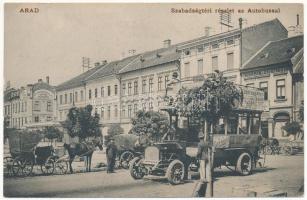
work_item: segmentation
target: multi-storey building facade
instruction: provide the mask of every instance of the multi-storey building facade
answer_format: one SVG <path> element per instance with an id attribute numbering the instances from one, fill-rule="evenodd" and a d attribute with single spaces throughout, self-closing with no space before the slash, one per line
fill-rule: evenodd
<path id="1" fill-rule="evenodd" d="M 277 18 L 248 28 L 231 30 L 227 32 L 198 38 L 178 44 L 171 45 L 169 40 L 165 40 L 163 48 L 128 57 L 120 60 L 102 64 L 62 84 L 57 87 L 57 116 L 59 121 L 65 120 L 69 109 L 73 106 L 81 107 L 89 104 L 93 105 L 93 112 L 99 113 L 104 136 L 109 125 L 113 123 L 120 123 L 127 134 L 131 127 L 131 119 L 138 110 L 157 110 L 165 104 L 164 97 L 166 93 L 166 86 L 173 81 L 179 83 L 180 87 L 176 87 L 176 89 L 169 88 L 168 93 L 176 93 L 179 88 L 184 84 L 185 80 L 192 80 L 192 85 L 201 81 L 205 74 L 211 73 L 215 70 L 223 71 L 225 75 L 231 80 L 239 84 L 251 84 L 246 79 L 247 71 L 245 71 L 248 62 L 270 41 L 282 40 L 287 38 L 287 31 Z M 292 60 L 297 63 L 295 68 L 297 93 L 303 86 L 299 83 L 303 80 L 301 74 L 302 68 L 298 67 L 301 60 L 298 56 L 294 56 Z M 176 71 L 179 75 L 176 81 L 172 79 L 172 74 Z M 286 78 L 287 84 L 293 84 Z"/>
<path id="2" fill-rule="evenodd" d="M 138 55 L 125 58 L 121 60 L 110 62 L 100 69 L 86 78 L 86 92 L 87 96 L 86 100 L 86 104 L 90 104 L 93 105 L 93 111 L 100 115 L 100 123 L 102 126 L 102 133 L 105 135 L 107 132 L 108 127 L 112 124 L 116 124 L 121 123 L 120 100 L 120 78 L 117 73 L 122 69 L 128 66 L 137 59 Z"/>
<path id="3" fill-rule="evenodd" d="M 225 76 L 226 76 L 231 80 L 237 83 L 241 83 L 239 70 L 242 63 L 246 61 L 264 45 L 269 41 L 272 41 L 280 39 L 287 38 L 287 31 L 277 18 L 273 20 L 250 27 L 245 28 L 241 30 L 237 29 L 214 35 L 201 37 L 178 45 L 178 49 L 181 54 L 181 65 L 180 69 L 181 73 L 180 76 L 182 80 L 197 76 L 211 73 L 216 70 L 223 71 Z"/>
<path id="4" fill-rule="evenodd" d="M 180 64 L 179 61 L 180 56 L 176 49 L 176 45 L 171 45 L 171 40 L 165 40 L 163 48 L 141 54 L 130 64 L 119 71 L 119 75 L 121 82 L 121 123 L 126 133 L 131 129 L 131 118 L 135 116 L 135 113 L 139 110 L 151 110 L 158 111 L 158 107 L 165 105 L 165 99 L 167 83 L 171 78 L 173 73 L 179 71 Z"/>
<path id="5" fill-rule="evenodd" d="M 49 77 L 47 77 L 45 83 L 40 78 L 37 83 L 33 84 L 28 84 L 27 87 L 21 87 L 20 89 L 8 88 L 5 92 L 4 102 L 5 107 L 4 111 L 4 115 L 8 125 L 11 128 L 21 128 L 39 126 L 43 126 L 48 124 L 54 122 L 55 118 L 55 113 L 56 109 L 55 102 L 55 91 L 54 87 L 49 85 Z"/>
<path id="6" fill-rule="evenodd" d="M 89 76 L 94 73 L 102 67 L 103 67 L 103 65 L 99 65 L 94 68 L 83 73 L 61 84 L 56 87 L 57 111 L 56 113 L 57 117 L 57 121 L 63 121 L 65 120 L 67 115 L 70 108 L 74 106 L 79 107 L 84 107 L 86 104 L 86 86 L 85 79 Z"/>
<path id="7" fill-rule="evenodd" d="M 275 41 L 269 42 L 260 50 L 244 63 L 243 67 L 241 70 L 243 84 L 248 86 L 262 89 L 265 93 L 265 99 L 267 106 L 262 116 L 263 135 L 270 137 L 282 138 L 287 136 L 285 132 L 282 129 L 286 122 L 297 120 L 297 112 L 303 98 L 303 35 L 293 37 Z"/>

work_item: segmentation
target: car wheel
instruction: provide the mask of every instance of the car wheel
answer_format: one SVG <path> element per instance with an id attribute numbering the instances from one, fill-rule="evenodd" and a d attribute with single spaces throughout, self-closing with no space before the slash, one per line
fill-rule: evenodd
<path id="1" fill-rule="evenodd" d="M 135 158 L 131 160 L 129 166 L 130 164 L 129 168 L 130 174 L 132 177 L 132 178 L 137 179 L 142 179 L 144 176 L 145 175 L 143 171 L 142 172 L 142 167 L 140 166 L 141 158 L 137 157 L 135 157 Z"/>
<path id="2" fill-rule="evenodd" d="M 173 185 L 175 185 L 181 183 L 184 178 L 184 165 L 181 161 L 177 160 L 173 160 L 168 167 L 166 172 L 166 176 L 169 182 Z"/>
<path id="3" fill-rule="evenodd" d="M 245 152 L 246 153 L 243 153 L 239 156 L 237 160 L 236 169 L 238 173 L 244 176 L 247 175 L 251 174 L 252 168 L 252 158 L 250 154 Z"/>

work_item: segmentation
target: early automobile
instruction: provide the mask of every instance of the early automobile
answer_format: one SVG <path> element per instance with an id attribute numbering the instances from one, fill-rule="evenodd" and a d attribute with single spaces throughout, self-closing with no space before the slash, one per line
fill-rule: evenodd
<path id="1" fill-rule="evenodd" d="M 145 175 L 150 175 L 166 177 L 171 184 L 179 184 L 188 174 L 188 170 L 197 170 L 199 161 L 196 156 L 200 123 L 197 119 L 187 118 L 185 122 L 179 117 L 175 107 L 168 106 L 160 110 L 166 111 L 169 114 L 170 126 L 175 129 L 175 136 L 163 137 L 164 138 L 170 138 L 175 140 L 164 140 L 146 148 L 143 157 L 135 157 L 130 163 L 130 174 L 135 179 L 142 179 Z M 211 132 L 210 139 L 214 154 L 213 158 L 213 167 L 218 167 L 223 165 L 241 175 L 247 175 L 251 174 L 259 157 L 259 150 L 261 139 L 261 116 L 262 110 L 251 108 L 247 109 L 241 106 L 233 110 L 227 119 L 221 119 Z M 250 96 L 245 95 L 245 98 L 256 98 L 257 102 L 264 98 L 262 91 L 252 91 Z"/>

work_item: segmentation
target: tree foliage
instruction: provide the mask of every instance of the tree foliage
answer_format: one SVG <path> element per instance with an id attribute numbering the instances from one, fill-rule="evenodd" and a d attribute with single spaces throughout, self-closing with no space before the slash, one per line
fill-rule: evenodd
<path id="1" fill-rule="evenodd" d="M 204 80 L 203 86 L 192 88 L 193 89 L 182 88 L 178 93 L 174 104 L 181 116 L 191 116 L 205 120 L 213 123 L 221 117 L 228 116 L 235 105 L 235 102 L 241 101 L 242 97 L 242 93 L 240 89 L 232 82 L 227 80 L 227 78 L 223 76 L 223 74 L 217 71 Z"/>
<path id="2" fill-rule="evenodd" d="M 121 124 L 112 124 L 108 129 L 108 130 L 107 132 L 110 137 L 112 137 L 116 135 L 122 134 L 124 133 L 124 129 L 119 125 Z"/>
<path id="3" fill-rule="evenodd" d="M 88 105 L 85 107 L 78 108 L 74 107 L 70 109 L 66 119 L 63 124 L 63 126 L 68 132 L 68 133 L 71 137 L 75 137 L 77 136 L 81 139 L 85 139 L 85 138 L 94 136 L 95 137 L 101 136 L 101 131 L 99 127 L 99 121 L 100 119 L 98 114 L 96 113 L 95 112 L 93 117 L 92 112 L 93 107 L 90 105 Z"/>
<path id="4" fill-rule="evenodd" d="M 163 135 L 168 131 L 169 127 L 169 122 L 167 116 L 164 115 L 158 112 L 152 111 L 146 111 L 148 112 L 142 111 L 138 111 L 133 119 L 132 117 L 132 128 L 129 132 L 138 136 L 145 136 L 149 139 L 156 142 L 160 141 Z"/>
<path id="5" fill-rule="evenodd" d="M 42 132 L 45 138 L 50 139 L 48 140 L 57 139 L 63 138 L 64 133 L 57 128 L 52 126 L 47 126 L 49 127 L 45 127 Z"/>

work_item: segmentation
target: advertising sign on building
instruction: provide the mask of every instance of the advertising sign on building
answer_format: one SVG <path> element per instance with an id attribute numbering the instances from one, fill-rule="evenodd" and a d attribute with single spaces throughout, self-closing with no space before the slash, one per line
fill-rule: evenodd
<path id="1" fill-rule="evenodd" d="M 243 95 L 243 99 L 241 103 L 238 107 L 241 109 L 247 109 L 254 110 L 265 111 L 267 107 L 264 98 L 264 93 L 263 91 L 256 88 L 245 86 L 240 86 Z"/>

